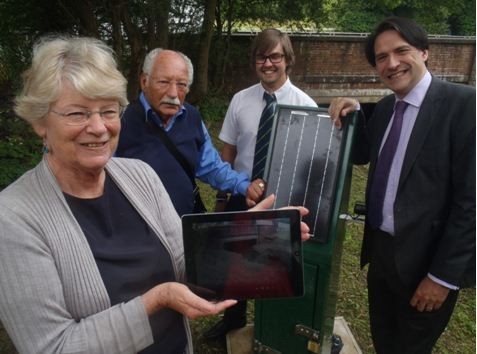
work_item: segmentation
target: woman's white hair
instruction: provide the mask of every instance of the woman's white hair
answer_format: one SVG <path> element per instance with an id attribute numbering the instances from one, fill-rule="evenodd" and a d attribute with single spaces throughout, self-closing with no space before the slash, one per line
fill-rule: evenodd
<path id="1" fill-rule="evenodd" d="M 153 64 L 156 58 L 164 49 L 162 48 L 157 48 L 150 51 L 145 57 L 142 70 L 144 74 L 148 76 L 150 75 Z M 190 59 L 183 53 L 178 51 L 173 51 L 181 56 L 185 63 L 187 67 L 188 75 L 188 86 L 190 87 L 193 82 L 193 76 L 194 72 L 193 65 Z"/>
<path id="2" fill-rule="evenodd" d="M 23 88 L 20 94 L 16 97 L 14 110 L 17 115 L 31 123 L 42 119 L 48 112 L 52 103 L 58 100 L 61 94 L 62 88 L 66 81 L 83 96 L 92 99 L 110 99 L 117 100 L 122 107 L 127 106 L 127 81 L 118 69 L 112 49 L 98 39 L 84 37 L 48 36 L 40 39 L 34 46 L 31 67 L 23 73 Z"/>

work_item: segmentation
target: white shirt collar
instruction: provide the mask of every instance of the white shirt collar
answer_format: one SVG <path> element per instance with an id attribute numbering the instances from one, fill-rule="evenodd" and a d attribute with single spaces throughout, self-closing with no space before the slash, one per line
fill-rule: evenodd
<path id="1" fill-rule="evenodd" d="M 280 88 L 273 92 L 273 93 L 279 102 L 280 98 L 287 94 L 287 90 L 290 88 L 291 84 L 291 82 L 288 76 L 285 82 Z M 260 86 L 261 92 L 261 96 L 266 91 L 262 84 Z"/>
<path id="2" fill-rule="evenodd" d="M 423 101 L 431 83 L 432 77 L 430 73 L 426 69 L 426 72 L 419 82 L 416 85 L 402 100 L 418 108 L 420 107 Z M 399 100 L 396 95 L 396 101 Z"/>

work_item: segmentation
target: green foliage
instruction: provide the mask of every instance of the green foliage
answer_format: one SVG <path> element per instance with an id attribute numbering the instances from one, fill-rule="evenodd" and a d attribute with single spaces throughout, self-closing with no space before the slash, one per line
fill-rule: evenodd
<path id="1" fill-rule="evenodd" d="M 6 81 L 15 89 L 20 86 L 20 73 L 24 71 L 30 60 L 32 44 L 39 36 L 48 33 L 55 33 L 72 31 L 75 24 L 71 22 L 71 18 L 62 12 L 63 7 L 58 5 L 56 1 L 29 0 L 20 1 L 10 0 L 2 0 L 0 3 L 0 60 L 2 73 L 0 75 L 0 88 Z"/>
<path id="2" fill-rule="evenodd" d="M 356 11 L 347 12 L 341 16 L 337 22 L 338 28 L 339 30 L 347 32 L 369 32 L 371 28 L 373 28 L 380 18 L 376 13 L 373 13 L 364 9 Z"/>
<path id="3" fill-rule="evenodd" d="M 470 0 L 456 5 L 455 11 L 450 15 L 449 19 L 450 29 L 451 33 L 458 35 L 475 35 L 476 29 L 476 15 L 475 17 L 476 1 L 474 0 Z"/>
<path id="4" fill-rule="evenodd" d="M 221 124 L 225 116 L 229 102 L 228 98 L 221 94 L 217 93 L 210 92 L 204 99 L 202 99 L 198 108 L 201 113 L 204 120 L 208 123 L 212 123 Z"/>
<path id="5" fill-rule="evenodd" d="M 313 22 L 319 28 L 321 24 L 322 14 L 322 0 L 304 0 L 300 1 L 286 0 L 271 0 L 266 2 L 258 0 L 230 0 L 226 1 L 222 0 L 219 5 L 220 11 L 219 15 L 223 23 L 228 23 L 233 22 L 233 27 L 237 30 L 256 30 L 268 27 L 284 27 L 291 30 L 303 30 L 305 26 L 309 27 Z"/>
<path id="6" fill-rule="evenodd" d="M 39 148 L 37 141 L 26 139 L 19 137 L 11 137 L 0 142 L 0 166 L 2 166 L 0 173 L 0 190 L 4 188 L 19 177 L 26 171 L 35 166 L 41 158 L 41 144 Z"/>
<path id="7" fill-rule="evenodd" d="M 185 52 L 194 60 L 201 49 L 196 37 L 202 28 L 205 0 L 172 0 L 138 1 L 97 0 L 81 1 L 66 0 L 59 2 L 51 0 L 2 0 L 0 4 L 0 96 L 7 90 L 9 94 L 20 86 L 21 73 L 29 63 L 32 43 L 39 37 L 48 33 L 66 33 L 96 36 L 113 46 L 118 55 L 119 63 L 125 75 L 129 75 L 130 97 L 137 94 L 137 76 L 145 50 L 157 46 L 161 34 L 170 35 L 167 47 Z M 271 26 L 293 31 L 330 29 L 340 31 L 370 32 L 379 20 L 391 15 L 407 16 L 419 21 L 431 34 L 475 35 L 475 0 L 305 0 L 301 1 L 285 0 L 217 0 L 215 28 L 216 35 L 237 30 L 256 31 Z M 208 67 L 199 71 L 208 70 L 210 80 L 217 88 L 221 88 L 226 80 L 224 73 L 232 55 L 228 40 L 221 35 L 213 37 L 211 48 L 215 48 Z M 166 22 L 168 26 L 160 27 Z"/>
<path id="8" fill-rule="evenodd" d="M 369 2 L 362 2 L 350 0 L 336 0 L 333 5 L 330 11 L 330 15 L 331 27 L 334 27 L 337 31 L 350 32 L 370 32 L 375 25 L 382 18 L 386 17 L 386 12 L 383 8 L 383 6 Z"/>
<path id="9" fill-rule="evenodd" d="M 337 31 L 354 32 L 370 32 L 378 22 L 387 17 L 392 16 L 398 16 L 409 17 L 419 23 L 431 34 L 475 35 L 475 0 L 468 1 L 464 0 L 426 0 L 422 1 L 404 0 L 375 0 L 367 1 L 345 0 L 329 0 L 324 7 L 328 15 L 329 25 L 336 28 Z"/>
<path id="10" fill-rule="evenodd" d="M 41 158 L 41 143 L 39 139 L 34 133 L 28 124 L 16 117 L 7 109 L 3 109 L 0 114 L 0 190 L 4 189 L 8 185 L 22 175 L 26 171 L 35 166 Z"/>

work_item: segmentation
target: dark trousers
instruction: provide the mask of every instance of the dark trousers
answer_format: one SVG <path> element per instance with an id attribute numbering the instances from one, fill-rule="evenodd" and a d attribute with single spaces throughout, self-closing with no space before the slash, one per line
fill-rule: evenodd
<path id="1" fill-rule="evenodd" d="M 372 234 L 373 249 L 367 278 L 368 286 L 368 297 L 371 332 L 374 346 L 378 354 L 422 354 L 431 353 L 433 347 L 446 326 L 450 318 L 457 300 L 458 291 L 451 291 L 440 309 L 429 312 L 425 311 L 420 312 L 410 305 L 410 301 L 416 289 L 412 289 L 401 280 L 398 274 L 395 262 L 394 237 L 382 231 L 378 230 Z"/>
<path id="2" fill-rule="evenodd" d="M 243 211 L 248 209 L 247 205 L 246 204 L 245 197 L 241 195 L 231 195 L 228 200 L 225 209 L 225 211 Z"/>
<path id="3" fill-rule="evenodd" d="M 243 300 L 244 301 L 240 301 L 235 305 L 226 309 L 224 313 L 223 319 L 224 323 L 233 327 L 241 327 L 245 326 L 246 322 L 246 315 L 247 301 Z M 245 197 L 240 195 L 230 196 L 226 206 L 225 211 L 242 211 L 248 209 L 245 201 Z"/>

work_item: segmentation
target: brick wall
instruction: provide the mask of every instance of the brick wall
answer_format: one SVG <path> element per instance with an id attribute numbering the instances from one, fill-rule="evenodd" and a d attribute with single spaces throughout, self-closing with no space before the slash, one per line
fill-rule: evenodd
<path id="1" fill-rule="evenodd" d="M 327 103 L 335 96 L 350 96 L 357 97 L 362 102 L 375 102 L 389 92 L 380 82 L 373 69 L 367 62 L 364 55 L 365 34 L 336 35 L 330 34 L 320 34 L 316 35 L 291 35 L 296 57 L 296 63 L 290 75 L 292 81 L 320 103 Z M 459 37 L 445 36 L 435 37 L 431 36 L 428 65 L 431 72 L 438 77 L 451 81 L 475 86 L 475 37 Z M 240 57 L 231 61 L 227 75 L 228 79 L 226 89 L 231 92 L 235 92 L 257 82 L 255 75 L 248 62 L 248 58 Z M 234 45 L 243 48 L 250 48 L 250 44 L 253 37 L 249 35 L 238 35 L 233 37 Z"/>

